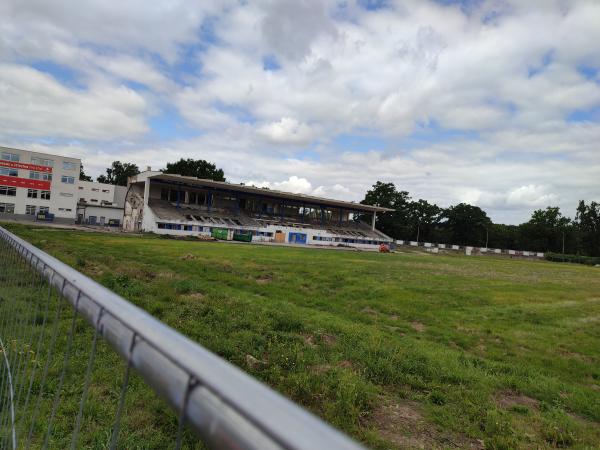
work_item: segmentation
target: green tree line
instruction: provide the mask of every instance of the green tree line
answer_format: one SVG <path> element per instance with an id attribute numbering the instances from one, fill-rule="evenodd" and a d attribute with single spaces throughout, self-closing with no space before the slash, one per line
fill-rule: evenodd
<path id="1" fill-rule="evenodd" d="M 442 208 L 425 200 L 412 200 L 408 192 L 397 189 L 393 183 L 384 183 L 378 180 L 366 194 L 361 203 L 389 208 L 395 211 L 377 214 L 376 227 L 394 239 L 426 241 L 430 242 L 543 252 L 550 252 L 592 256 L 600 256 L 600 204 L 593 201 L 587 204 L 583 199 L 579 202 L 574 219 L 564 216 L 558 207 L 552 206 L 534 211 L 529 221 L 518 225 L 510 225 L 493 223 L 484 210 L 476 206 L 464 203 Z M 366 222 L 370 217 L 362 217 Z"/>

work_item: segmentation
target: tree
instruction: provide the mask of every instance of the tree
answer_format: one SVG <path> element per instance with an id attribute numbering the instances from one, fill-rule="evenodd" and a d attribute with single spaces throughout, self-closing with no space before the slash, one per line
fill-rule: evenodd
<path id="1" fill-rule="evenodd" d="M 432 240 L 434 228 L 439 224 L 441 217 L 442 209 L 436 205 L 428 203 L 426 200 L 420 199 L 415 202 L 411 202 L 407 205 L 408 217 L 408 223 L 412 229 L 410 237 L 420 241 Z"/>
<path id="2" fill-rule="evenodd" d="M 485 245 L 486 230 L 491 226 L 492 222 L 484 211 L 478 207 L 464 203 L 460 203 L 445 210 L 442 215 L 446 220 L 443 225 L 448 229 L 451 243 L 462 245 Z"/>
<path id="3" fill-rule="evenodd" d="M 85 174 L 83 164 L 82 165 L 81 163 L 80 168 L 79 180 L 84 181 L 89 181 L 89 182 L 93 181 L 91 177 Z"/>
<path id="4" fill-rule="evenodd" d="M 600 204 L 593 201 L 588 205 L 586 205 L 585 201 L 581 200 L 577 208 L 576 217 L 574 223 L 578 230 L 583 248 L 583 253 L 587 254 L 590 256 L 600 256 Z"/>
<path id="5" fill-rule="evenodd" d="M 106 175 L 101 175 L 97 177 L 97 181 L 101 183 L 117 185 L 126 186 L 128 177 L 134 176 L 140 173 L 138 166 L 132 163 L 122 163 L 119 161 L 114 161 L 110 167 L 106 169 Z"/>
<path id="6" fill-rule="evenodd" d="M 393 238 L 400 239 L 406 233 L 408 213 L 408 206 L 410 199 L 407 191 L 397 191 L 394 183 L 384 183 L 378 180 L 367 193 L 361 203 L 368 205 L 375 205 L 387 208 L 394 209 L 394 211 L 377 214 L 376 226 L 379 230 Z M 362 220 L 369 221 L 372 216 L 370 214 L 358 216 Z"/>
<path id="7" fill-rule="evenodd" d="M 174 163 L 167 163 L 166 168 L 161 171 L 165 173 L 176 174 L 204 179 L 210 179 L 216 181 L 226 181 L 223 170 L 216 167 L 216 165 L 204 160 L 185 159 L 181 158 L 180 160 Z"/>
<path id="8" fill-rule="evenodd" d="M 563 216 L 559 207 L 549 207 L 544 210 L 540 209 L 533 212 L 530 220 L 519 227 L 521 232 L 521 245 L 526 248 L 545 252 L 549 251 L 562 252 L 562 247 L 563 237 L 571 231 L 571 220 L 567 217 Z"/>

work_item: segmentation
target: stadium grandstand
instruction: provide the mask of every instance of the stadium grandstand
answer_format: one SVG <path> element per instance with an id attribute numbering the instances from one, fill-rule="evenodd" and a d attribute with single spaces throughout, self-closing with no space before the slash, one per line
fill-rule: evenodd
<path id="1" fill-rule="evenodd" d="M 214 236 L 222 239 L 309 245 L 334 246 L 348 246 L 367 249 L 375 249 L 382 244 L 392 244 L 392 239 L 375 228 L 376 214 L 390 209 L 380 207 L 287 192 L 165 173 L 148 170 L 130 178 L 126 195 L 123 228 L 127 231 L 142 231 L 181 236 Z M 357 218 L 366 216 L 371 218 L 370 225 Z"/>

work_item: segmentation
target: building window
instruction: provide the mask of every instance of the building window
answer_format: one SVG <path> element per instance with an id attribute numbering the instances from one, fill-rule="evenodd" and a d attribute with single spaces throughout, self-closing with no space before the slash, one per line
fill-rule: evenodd
<path id="1" fill-rule="evenodd" d="M 49 207 L 47 206 L 40 206 L 38 210 L 41 213 L 48 213 L 49 211 Z"/>
<path id="2" fill-rule="evenodd" d="M 67 197 L 73 197 L 73 194 L 71 193 L 66 193 L 62 192 L 61 191 L 60 196 Z"/>
<path id="3" fill-rule="evenodd" d="M 15 204 L 9 203 L 0 203 L 0 213 L 8 213 L 13 214 L 14 212 L 14 210 Z"/>
<path id="4" fill-rule="evenodd" d="M 18 170 L 13 168 L 10 168 L 0 167 L 0 175 L 17 177 L 18 175 Z"/>
<path id="5" fill-rule="evenodd" d="M 16 196 L 16 187 L 6 186 L 0 186 L 0 195 L 12 196 Z"/>
<path id="6" fill-rule="evenodd" d="M 35 215 L 36 211 L 36 206 L 34 205 L 26 205 L 25 214 L 30 215 Z"/>
<path id="7" fill-rule="evenodd" d="M 53 160 L 49 159 L 32 157 L 31 159 L 31 163 L 35 165 L 45 166 L 49 167 L 53 167 Z"/>
<path id="8" fill-rule="evenodd" d="M 79 202 L 84 203 L 86 202 L 85 198 L 81 198 L 80 197 Z"/>
<path id="9" fill-rule="evenodd" d="M 51 173 L 43 172 L 30 171 L 30 174 L 29 178 L 38 180 L 51 181 L 52 179 L 52 175 Z"/>
<path id="10" fill-rule="evenodd" d="M 78 187 L 79 190 L 83 190 L 84 188 L 81 186 Z"/>
<path id="11" fill-rule="evenodd" d="M 99 201 L 96 199 L 90 199 L 91 202 L 93 202 L 97 203 Z"/>
<path id="12" fill-rule="evenodd" d="M 63 183 L 70 184 L 74 184 L 75 180 L 76 179 L 72 176 L 67 176 L 63 175 L 61 178 L 61 182 Z"/>
<path id="13" fill-rule="evenodd" d="M 50 191 L 44 190 L 46 191 L 41 191 L 41 193 L 40 198 L 46 200 L 50 200 L 51 196 L 51 195 Z"/>
<path id="14" fill-rule="evenodd" d="M 28 189 L 27 192 L 27 197 L 30 198 L 38 198 L 38 190 L 34 189 Z"/>
<path id="15" fill-rule="evenodd" d="M 17 154 L 12 153 L 8 152 L 1 152 L 0 155 L 0 159 L 5 160 L 16 162 L 19 162 L 20 158 L 21 157 Z"/>
<path id="16" fill-rule="evenodd" d="M 66 170 L 75 170 L 76 168 L 76 164 L 72 162 L 64 161 L 63 162 L 63 169 Z"/>
<path id="17" fill-rule="evenodd" d="M 92 188 L 91 191 L 95 192 L 99 192 L 99 189 L 97 188 Z"/>
<path id="18" fill-rule="evenodd" d="M 107 189 L 103 189 L 102 192 L 104 193 L 108 193 L 111 191 Z"/>

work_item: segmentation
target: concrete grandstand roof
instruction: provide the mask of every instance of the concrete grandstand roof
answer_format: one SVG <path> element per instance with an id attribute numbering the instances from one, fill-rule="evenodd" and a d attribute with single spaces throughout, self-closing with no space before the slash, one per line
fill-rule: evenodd
<path id="1" fill-rule="evenodd" d="M 393 211 L 392 209 L 346 201 L 331 199 L 296 193 L 293 193 L 238 184 L 217 181 L 173 174 L 166 174 L 158 172 L 143 172 L 130 180 L 132 183 L 141 182 L 148 178 L 154 180 L 161 180 L 178 183 L 183 183 L 251 194 L 302 202 L 314 205 L 321 205 L 357 211 L 374 212 L 382 212 Z"/>

